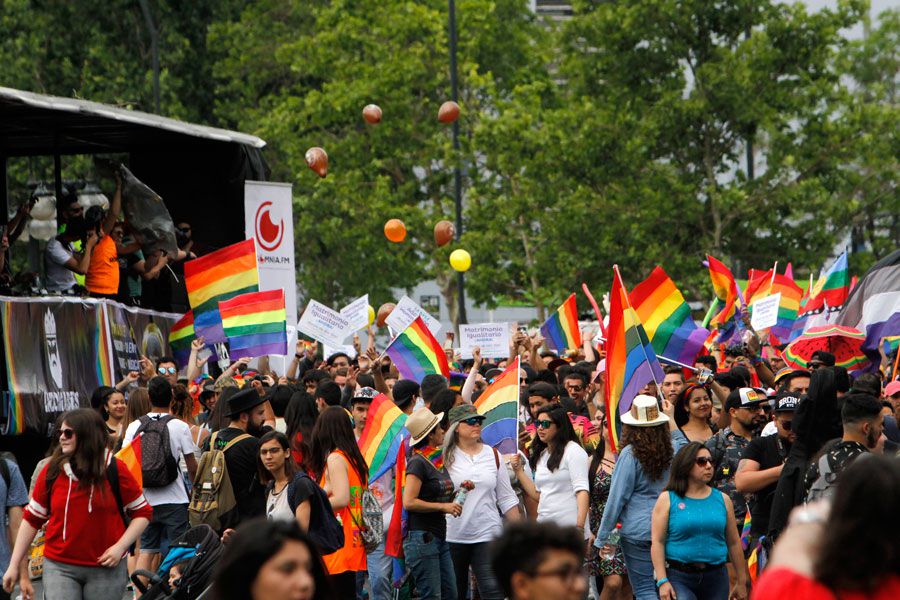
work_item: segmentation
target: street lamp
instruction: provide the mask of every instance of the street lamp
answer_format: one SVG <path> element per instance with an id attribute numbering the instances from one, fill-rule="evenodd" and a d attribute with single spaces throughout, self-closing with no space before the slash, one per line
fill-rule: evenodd
<path id="1" fill-rule="evenodd" d="M 458 242 L 461 238 L 463 229 L 462 214 L 462 175 L 459 163 L 459 122 L 457 118 L 452 125 L 452 140 L 455 158 L 454 176 L 455 228 L 455 237 Z M 455 0 L 449 0 L 449 40 L 451 95 L 451 100 L 458 103 L 457 46 L 457 36 L 455 12 Z M 465 303 L 465 276 L 463 272 L 457 272 L 458 302 L 458 324 L 467 323 Z"/>

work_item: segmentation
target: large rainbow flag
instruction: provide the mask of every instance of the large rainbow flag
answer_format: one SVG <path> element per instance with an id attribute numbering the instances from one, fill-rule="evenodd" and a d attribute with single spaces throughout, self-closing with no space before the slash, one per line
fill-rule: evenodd
<path id="1" fill-rule="evenodd" d="M 287 355 L 287 342 L 285 296 L 282 289 L 243 294 L 218 304 L 225 334 L 228 338 L 230 353 L 236 357 L 256 357 L 270 354 L 279 355 Z"/>
<path id="2" fill-rule="evenodd" d="M 709 332 L 706 328 L 698 327 L 691 316 L 691 309 L 678 289 L 662 268 L 658 265 L 651 273 L 649 277 L 635 287 L 629 295 L 631 303 L 640 320 L 656 354 L 681 363 L 691 365 L 702 349 Z"/>
<path id="3" fill-rule="evenodd" d="M 365 427 L 358 441 L 359 448 L 369 467 L 369 481 L 373 482 L 386 472 L 395 464 L 399 450 L 404 439 L 408 438 L 409 434 L 405 427 L 407 415 L 395 405 L 393 401 L 383 394 L 377 394 L 373 400 L 368 410 Z"/>
<path id="4" fill-rule="evenodd" d="M 185 283 L 191 308 L 193 309 L 195 334 L 203 337 L 208 344 L 226 342 L 219 309 L 219 302 L 226 301 L 238 295 L 257 291 L 259 282 L 255 241 L 251 238 L 189 261 L 184 264 Z"/>
<path id="5" fill-rule="evenodd" d="M 714 257 L 707 255 L 710 276 L 716 297 L 722 303 L 722 309 L 710 320 L 710 325 L 719 331 L 719 342 L 728 340 L 734 333 L 738 326 L 740 314 L 738 310 L 740 297 L 740 291 L 733 275 L 728 267 Z"/>
<path id="6" fill-rule="evenodd" d="M 822 309 L 827 305 L 831 309 L 841 307 L 846 301 L 850 292 L 850 280 L 847 253 L 846 250 L 838 257 L 825 274 L 820 277 L 809 293 L 809 297 L 802 307 L 801 315 Z"/>
<path id="7" fill-rule="evenodd" d="M 610 297 L 609 324 L 607 328 L 607 346 L 606 369 L 607 382 L 605 399 L 609 438 L 614 448 L 619 451 L 619 433 L 621 429 L 621 415 L 629 411 L 633 400 L 644 386 L 651 381 L 662 382 L 664 375 L 653 348 L 636 312 L 631 306 L 617 266 L 614 266 L 614 277 Z"/>
<path id="8" fill-rule="evenodd" d="M 773 342 L 777 343 L 790 341 L 800 333 L 792 335 L 793 326 L 797 318 L 803 293 L 802 289 L 787 274 L 779 274 L 773 270 L 762 272 L 751 270 L 750 276 L 745 293 L 746 301 L 751 310 L 753 303 L 766 297 L 777 293 L 781 294 L 778 312 L 778 322 L 770 328 L 770 338 L 774 336 Z"/>
<path id="9" fill-rule="evenodd" d="M 543 336 L 554 349 L 559 353 L 579 348 L 582 344 L 580 330 L 578 324 L 578 317 L 576 300 L 574 292 L 567 299 L 545 322 L 540 329 Z"/>
<path id="10" fill-rule="evenodd" d="M 503 454 L 513 454 L 517 452 L 519 389 L 519 380 L 520 360 L 517 356 L 515 361 L 484 390 L 475 403 L 478 413 L 486 417 L 482 425 L 482 440 Z"/>
<path id="11" fill-rule="evenodd" d="M 440 374 L 449 379 L 450 375 L 450 369 L 445 352 L 423 321 L 420 315 L 404 330 L 391 341 L 385 352 L 394 362 L 403 378 L 415 380 L 420 383 L 426 374 Z"/>
<path id="12" fill-rule="evenodd" d="M 194 326 L 193 312 L 189 310 L 173 325 L 168 337 L 168 341 L 175 359 L 180 368 L 186 366 L 189 360 L 191 351 L 191 342 L 195 335 Z"/>

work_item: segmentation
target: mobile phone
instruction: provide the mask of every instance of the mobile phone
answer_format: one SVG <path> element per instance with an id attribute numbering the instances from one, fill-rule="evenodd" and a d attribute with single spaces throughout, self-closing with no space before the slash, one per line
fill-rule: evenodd
<path id="1" fill-rule="evenodd" d="M 199 351 L 197 357 L 199 361 L 206 362 L 212 355 L 212 351 L 208 348 L 204 348 Z"/>
<path id="2" fill-rule="evenodd" d="M 519 326 L 517 330 L 520 333 L 527 335 L 527 327 L 523 326 Z"/>

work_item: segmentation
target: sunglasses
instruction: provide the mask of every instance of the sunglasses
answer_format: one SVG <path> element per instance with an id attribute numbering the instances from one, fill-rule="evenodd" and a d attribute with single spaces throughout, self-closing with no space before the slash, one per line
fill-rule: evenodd
<path id="1" fill-rule="evenodd" d="M 536 423 L 536 427 L 543 429 L 547 429 L 554 424 L 552 420 L 538 420 L 534 423 Z"/>
<path id="2" fill-rule="evenodd" d="M 577 392 L 583 390 L 585 386 L 581 385 L 565 385 L 566 389 Z"/>
<path id="3" fill-rule="evenodd" d="M 158 367 L 157 371 L 160 375 L 171 374 L 176 374 L 178 370 L 174 367 Z"/>
<path id="4" fill-rule="evenodd" d="M 713 463 L 711 457 L 707 457 L 703 456 L 704 457 L 698 457 L 694 460 L 698 466 L 704 467 L 708 465 L 712 465 Z"/>
<path id="5" fill-rule="evenodd" d="M 482 417 L 472 417 L 467 419 L 462 420 L 461 422 L 466 424 L 470 426 L 481 426 L 483 419 Z"/>
<path id="6" fill-rule="evenodd" d="M 780 423 L 782 428 L 787 431 L 791 431 L 792 427 L 792 421 L 786 420 L 781 420 Z"/>
<path id="7" fill-rule="evenodd" d="M 75 431 L 72 429 L 60 429 L 58 432 L 58 436 L 65 439 L 72 439 L 75 435 Z"/>

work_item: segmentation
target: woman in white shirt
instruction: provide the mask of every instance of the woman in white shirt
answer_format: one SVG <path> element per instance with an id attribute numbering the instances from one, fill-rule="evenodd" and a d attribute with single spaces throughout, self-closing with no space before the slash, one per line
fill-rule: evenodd
<path id="1" fill-rule="evenodd" d="M 484 600 L 503 600 L 504 594 L 492 570 L 489 549 L 490 542 L 500 535 L 503 527 L 502 514 L 510 521 L 519 520 L 518 499 L 512 488 L 506 468 L 498 451 L 481 442 L 481 425 L 484 418 L 472 404 L 462 404 L 449 410 L 449 426 L 444 439 L 443 455 L 444 465 L 457 491 L 464 482 L 470 482 L 475 486 L 468 491 L 459 517 L 447 516 L 447 534 L 455 575 L 459 600 L 466 600 L 469 586 L 468 573 L 471 566 L 475 576 L 480 596 Z"/>
<path id="2" fill-rule="evenodd" d="M 537 521 L 552 521 L 562 526 L 574 526 L 584 532 L 589 508 L 589 485 L 588 480 L 589 460 L 587 454 L 580 445 L 565 409 L 557 406 L 549 405 L 540 409 L 536 416 L 537 436 L 532 445 L 529 462 L 535 475 L 533 481 L 526 475 L 520 460 L 516 457 L 512 461 L 519 481 L 525 493 L 538 502 Z"/>

